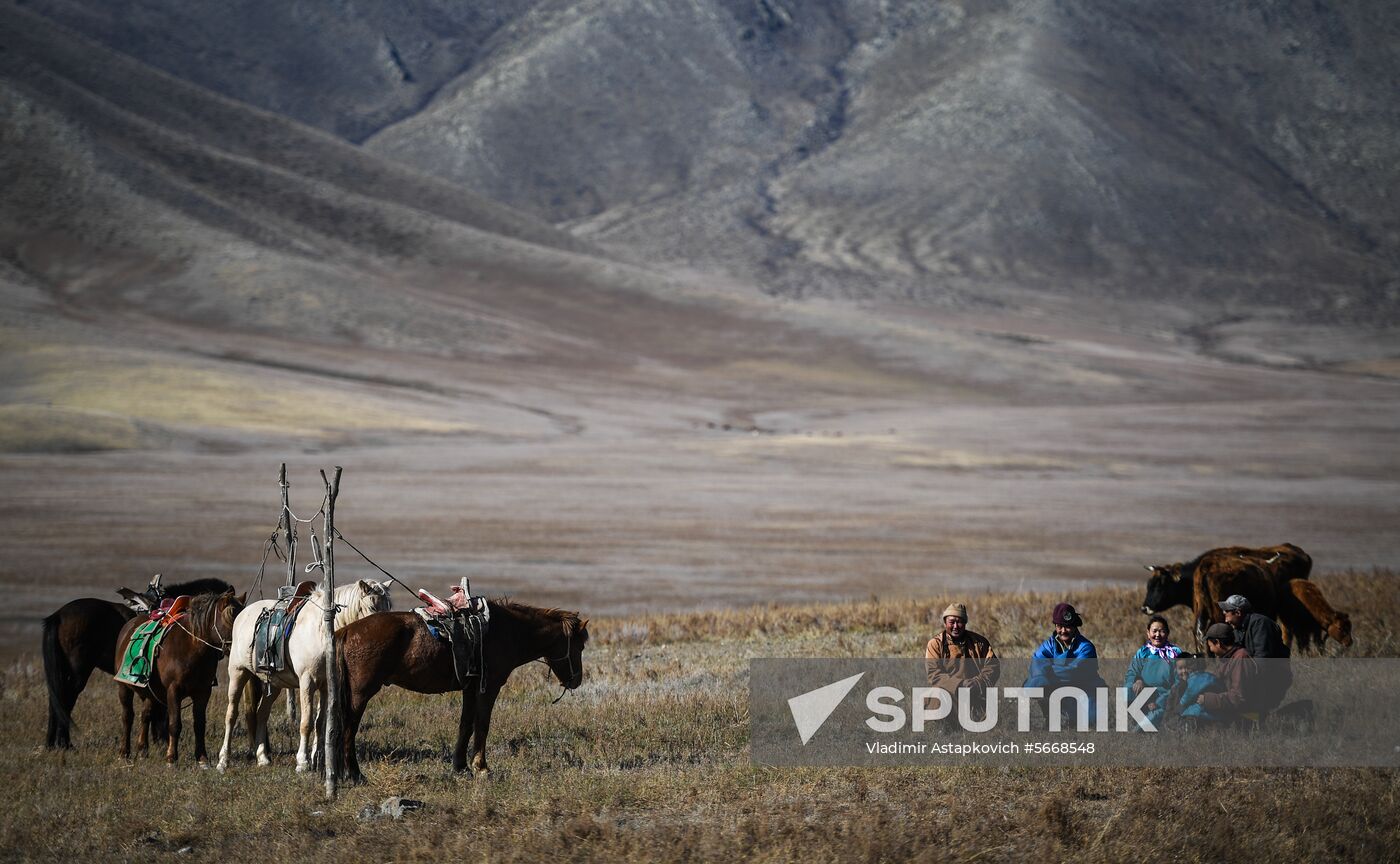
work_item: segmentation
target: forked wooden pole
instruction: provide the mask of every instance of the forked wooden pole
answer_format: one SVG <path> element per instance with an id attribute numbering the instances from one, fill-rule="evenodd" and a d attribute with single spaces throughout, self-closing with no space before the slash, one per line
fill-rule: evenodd
<path id="1" fill-rule="evenodd" d="M 326 695 L 324 701 L 325 784 L 327 797 L 333 801 L 336 797 L 340 762 L 340 730 L 338 698 L 338 672 L 334 639 L 334 625 L 336 613 L 333 557 L 334 541 L 334 512 L 342 470 L 341 466 L 335 466 L 333 480 L 327 480 L 325 472 L 320 472 L 326 487 L 326 508 L 324 520 L 325 546 L 323 557 L 324 580 L 323 586 L 326 605 L 324 616 L 326 643 L 330 648 L 326 655 Z"/>
<path id="2" fill-rule="evenodd" d="M 281 529 L 286 542 L 287 586 L 296 585 L 296 539 L 292 515 L 289 506 L 289 483 L 286 476 L 286 465 L 284 461 L 279 468 L 279 480 L 282 509 L 280 520 Z M 289 728 L 294 740 L 297 735 L 297 700 L 289 690 L 286 702 L 286 711 Z"/>

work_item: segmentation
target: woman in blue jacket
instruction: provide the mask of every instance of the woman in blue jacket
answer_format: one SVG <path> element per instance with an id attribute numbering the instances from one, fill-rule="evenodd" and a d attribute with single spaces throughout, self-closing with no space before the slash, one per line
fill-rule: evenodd
<path id="1" fill-rule="evenodd" d="M 1054 689 L 1068 686 L 1077 687 L 1088 695 L 1088 722 L 1091 728 L 1096 721 L 1098 709 L 1097 688 L 1107 686 L 1098 673 L 1097 653 L 1093 643 L 1079 632 L 1083 619 L 1069 603 L 1060 603 L 1054 609 L 1052 620 L 1055 632 L 1033 652 L 1030 667 L 1030 674 L 1023 686 L 1045 688 L 1046 701 L 1041 704 L 1048 717 L 1048 698 Z M 1076 701 L 1066 698 L 1061 704 L 1063 729 L 1075 729 L 1077 724 L 1072 714 Z"/>
<path id="2" fill-rule="evenodd" d="M 1149 620 L 1146 642 L 1136 653 L 1131 661 L 1125 676 L 1124 685 L 1133 697 L 1143 690 L 1150 688 L 1153 692 L 1145 706 L 1144 714 L 1153 725 L 1160 728 L 1167 706 L 1167 698 L 1177 679 L 1176 661 L 1182 653 L 1179 647 L 1171 643 L 1169 637 L 1169 626 L 1165 618 L 1160 615 L 1153 615 Z"/>

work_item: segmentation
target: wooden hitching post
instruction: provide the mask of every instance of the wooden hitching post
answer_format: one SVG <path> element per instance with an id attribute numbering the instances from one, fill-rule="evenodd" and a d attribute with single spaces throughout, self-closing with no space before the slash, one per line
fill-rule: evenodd
<path id="1" fill-rule="evenodd" d="M 292 516 L 289 506 L 289 484 L 286 477 L 286 464 L 284 461 L 279 468 L 279 482 L 281 493 L 282 510 L 280 519 L 281 527 L 286 542 L 287 586 L 294 586 L 296 582 L 296 540 Z M 297 700 L 288 690 L 286 711 L 289 727 L 294 740 L 298 734 L 297 723 Z"/>
<path id="2" fill-rule="evenodd" d="M 326 487 L 326 508 L 324 520 L 325 546 L 323 557 L 324 572 L 323 587 L 327 605 L 324 612 L 325 641 L 330 648 L 326 655 L 326 694 L 324 705 L 325 784 L 327 797 L 333 801 L 336 797 L 336 788 L 341 760 L 338 709 L 338 672 L 334 639 L 334 625 L 336 613 L 333 559 L 334 537 L 334 511 L 342 470 L 341 466 L 335 466 L 333 480 L 326 480 L 325 471 L 320 472 Z"/>

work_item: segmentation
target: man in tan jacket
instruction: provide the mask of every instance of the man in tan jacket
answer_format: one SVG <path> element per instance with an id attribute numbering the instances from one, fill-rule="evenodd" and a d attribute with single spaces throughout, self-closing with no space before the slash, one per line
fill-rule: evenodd
<path id="1" fill-rule="evenodd" d="M 956 712 L 948 719 L 956 717 L 957 699 L 971 697 L 972 716 L 980 718 L 984 710 L 986 688 L 993 686 L 999 678 L 1000 664 L 992 647 L 986 638 L 966 628 L 967 613 L 965 604 L 953 603 L 943 611 L 943 631 L 928 641 L 926 648 L 926 671 L 929 685 L 945 691 L 952 697 Z"/>

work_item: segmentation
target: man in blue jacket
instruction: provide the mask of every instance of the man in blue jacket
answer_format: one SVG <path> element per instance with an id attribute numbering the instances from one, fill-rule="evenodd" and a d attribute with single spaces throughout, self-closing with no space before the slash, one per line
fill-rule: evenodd
<path id="1" fill-rule="evenodd" d="M 1083 620 L 1071 604 L 1063 602 L 1055 606 L 1052 618 L 1054 632 L 1033 653 L 1030 666 L 1030 673 L 1023 687 L 1044 687 L 1047 699 L 1040 704 L 1048 719 L 1048 698 L 1055 689 L 1061 687 L 1077 687 L 1088 696 L 1088 723 L 1092 728 L 1097 716 L 1097 688 L 1107 686 L 1098 673 L 1096 648 L 1080 631 Z M 1072 698 L 1061 702 L 1061 729 L 1076 729 L 1076 721 L 1071 712 L 1076 702 Z"/>

